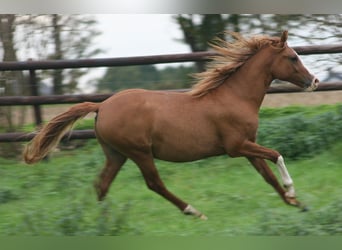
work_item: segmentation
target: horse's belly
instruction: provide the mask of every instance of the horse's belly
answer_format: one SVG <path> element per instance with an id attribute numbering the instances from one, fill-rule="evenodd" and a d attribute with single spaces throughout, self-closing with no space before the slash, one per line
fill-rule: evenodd
<path id="1" fill-rule="evenodd" d="M 185 162 L 199 160 L 207 157 L 220 155 L 225 154 L 224 150 L 216 141 L 208 140 L 207 141 L 203 140 L 202 141 L 196 140 L 191 140 L 191 138 L 181 137 L 176 136 L 169 140 L 171 141 L 164 140 L 166 141 L 160 142 L 152 143 L 152 151 L 155 158 L 167 161 L 178 162 Z"/>

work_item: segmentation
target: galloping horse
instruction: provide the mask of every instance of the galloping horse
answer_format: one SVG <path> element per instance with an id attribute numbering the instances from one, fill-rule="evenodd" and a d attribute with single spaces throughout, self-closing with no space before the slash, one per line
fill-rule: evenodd
<path id="1" fill-rule="evenodd" d="M 206 219 L 206 216 L 168 190 L 160 178 L 154 162 L 154 158 L 175 162 L 189 162 L 207 157 L 227 154 L 231 157 L 246 157 L 267 182 L 275 189 L 286 203 L 301 208 L 305 208 L 296 198 L 293 182 L 286 168 L 282 155 L 276 151 L 257 144 L 256 139 L 258 124 L 258 112 L 267 90 L 273 79 L 288 81 L 304 89 L 313 90 L 318 86 L 318 79 L 305 68 L 295 51 L 287 45 L 287 30 L 280 37 L 256 36 L 246 38 L 236 33 L 230 33 L 234 38 L 233 43 L 217 39 L 210 45 L 219 53 L 209 63 L 206 71 L 196 74 L 198 81 L 189 92 L 182 93 L 166 91 L 151 91 L 138 89 L 126 90 L 116 94 L 101 103 L 87 102 L 75 105 L 65 112 L 55 117 L 46 125 L 41 130 L 26 147 L 24 151 L 24 158 L 27 163 L 34 163 L 46 156 L 51 149 L 57 145 L 63 135 L 71 128 L 75 121 L 92 112 L 97 112 L 95 126 L 96 136 L 106 157 L 106 163 L 95 185 L 99 201 L 104 198 L 114 178 L 128 158 L 134 161 L 139 168 L 149 188 L 171 202 L 184 213 Z M 264 159 L 270 160 L 277 165 L 283 184 L 281 186 Z"/>

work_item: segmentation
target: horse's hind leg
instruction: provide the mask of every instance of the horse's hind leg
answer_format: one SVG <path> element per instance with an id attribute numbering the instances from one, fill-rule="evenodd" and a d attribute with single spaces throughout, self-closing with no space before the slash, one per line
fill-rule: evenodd
<path id="1" fill-rule="evenodd" d="M 102 145 L 103 150 L 106 156 L 106 162 L 104 167 L 98 178 L 98 179 L 94 184 L 94 186 L 96 190 L 98 198 L 98 200 L 103 200 L 106 194 L 107 193 L 112 182 L 123 165 L 126 161 L 127 159 L 128 158 L 116 151 L 104 145 Z"/>
<path id="2" fill-rule="evenodd" d="M 147 187 L 153 191 L 160 195 L 169 201 L 181 210 L 185 214 L 194 215 L 202 219 L 207 219 L 207 217 L 198 211 L 190 205 L 186 203 L 177 197 L 168 190 L 160 178 L 159 174 L 155 166 L 153 158 L 150 154 L 143 153 L 131 158 L 138 166 L 145 180 Z"/>

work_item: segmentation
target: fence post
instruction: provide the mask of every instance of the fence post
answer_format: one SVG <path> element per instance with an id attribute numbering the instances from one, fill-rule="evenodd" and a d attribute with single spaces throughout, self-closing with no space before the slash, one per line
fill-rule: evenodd
<path id="1" fill-rule="evenodd" d="M 37 96 L 39 95 L 39 91 L 38 84 L 36 80 L 36 73 L 34 69 L 30 69 L 29 71 L 30 75 L 30 82 L 29 80 L 30 87 L 30 91 L 32 96 Z M 35 122 L 37 127 L 39 127 L 42 123 L 42 118 L 41 109 L 39 104 L 34 104 L 33 106 L 34 110 Z"/>

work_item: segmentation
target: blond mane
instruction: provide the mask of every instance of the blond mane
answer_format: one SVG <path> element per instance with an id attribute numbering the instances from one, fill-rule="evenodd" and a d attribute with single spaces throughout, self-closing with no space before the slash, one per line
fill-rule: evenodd
<path id="1" fill-rule="evenodd" d="M 258 51 L 266 46 L 271 45 L 276 48 L 282 49 L 284 45 L 279 37 L 272 37 L 261 35 L 254 36 L 249 38 L 242 37 L 239 33 L 231 32 L 226 32 L 229 34 L 236 40 L 233 42 L 228 42 L 216 37 L 210 45 L 218 54 L 217 56 L 210 57 L 211 61 L 207 65 L 206 71 L 192 75 L 197 81 L 197 82 L 188 93 L 193 96 L 202 96 L 206 94 L 211 90 L 217 88 L 250 58 L 258 52 Z"/>

